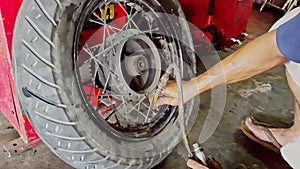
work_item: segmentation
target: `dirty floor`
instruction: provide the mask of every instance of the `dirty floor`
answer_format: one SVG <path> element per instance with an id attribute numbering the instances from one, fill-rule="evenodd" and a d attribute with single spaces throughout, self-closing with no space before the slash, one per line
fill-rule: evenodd
<path id="1" fill-rule="evenodd" d="M 225 169 L 288 169 L 290 168 L 279 155 L 261 146 L 250 140 L 239 130 L 240 122 L 248 116 L 253 116 L 262 121 L 271 123 L 275 126 L 289 127 L 292 123 L 292 107 L 293 99 L 286 82 L 283 67 L 279 67 L 248 80 L 227 86 L 227 94 L 226 103 L 223 116 L 218 127 L 212 136 L 206 142 L 202 144 L 207 154 L 213 154 L 218 161 L 222 164 Z M 72 168 L 57 158 L 43 143 L 37 147 L 17 156 L 9 157 L 3 152 L 0 152 L 0 169 L 20 169 L 24 168 L 37 169 L 58 169 L 69 169 Z M 261 35 L 269 29 L 272 24 L 282 15 L 280 11 L 265 8 L 264 13 L 259 13 L 255 5 L 248 25 L 247 32 L 251 38 Z M 155 167 L 155 169 L 187 169 L 186 162 L 187 154 L 183 144 L 179 144 L 176 148 L 162 163 Z M 201 95 L 201 102 L 199 114 L 196 123 L 190 133 L 190 138 L 193 142 L 197 141 L 203 122 L 207 115 L 210 104 L 209 98 L 211 92 L 206 92 Z M 0 146 L 18 137 L 18 134 L 6 120 L 2 114 L 0 114 Z M 222 59 L 241 47 L 236 45 L 231 48 L 219 52 Z M 264 90 L 258 90 L 262 85 Z"/>

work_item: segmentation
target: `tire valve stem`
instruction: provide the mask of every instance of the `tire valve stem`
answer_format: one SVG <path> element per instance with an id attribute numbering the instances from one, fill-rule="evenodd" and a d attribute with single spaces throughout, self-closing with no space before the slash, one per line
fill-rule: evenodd
<path id="1" fill-rule="evenodd" d="M 157 101 L 163 89 L 166 85 L 168 80 L 169 80 L 170 72 L 168 72 L 166 71 L 165 73 L 161 78 L 159 82 L 156 90 L 154 95 L 152 103 L 155 104 Z"/>

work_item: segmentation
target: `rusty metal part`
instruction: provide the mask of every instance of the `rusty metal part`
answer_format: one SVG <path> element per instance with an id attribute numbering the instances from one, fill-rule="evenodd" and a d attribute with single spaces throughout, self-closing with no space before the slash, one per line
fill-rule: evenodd
<path id="1" fill-rule="evenodd" d="M 39 145 L 41 141 L 37 140 L 30 143 L 25 143 L 21 137 L 20 137 L 16 139 L 11 141 L 8 143 L 2 146 L 3 150 L 7 155 L 7 157 L 12 157 L 25 152 Z"/>

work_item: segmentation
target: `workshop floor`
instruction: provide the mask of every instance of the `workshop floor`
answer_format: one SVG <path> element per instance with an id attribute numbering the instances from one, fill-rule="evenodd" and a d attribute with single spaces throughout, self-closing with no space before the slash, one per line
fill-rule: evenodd
<path id="1" fill-rule="evenodd" d="M 242 82 L 227 86 L 227 95 L 226 104 L 223 117 L 217 129 L 212 136 L 203 144 L 202 144 L 207 154 L 213 154 L 218 161 L 222 164 L 225 169 L 262 169 L 266 168 L 275 169 L 286 169 L 290 168 L 283 160 L 280 155 L 262 147 L 250 140 L 239 130 L 240 122 L 248 116 L 254 116 L 263 121 L 269 122 L 276 126 L 289 126 L 292 122 L 292 96 L 286 82 L 283 67 L 279 67 L 263 74 Z M 67 169 L 72 168 L 60 160 L 43 144 L 22 154 L 12 157 L 7 157 L 4 152 L 0 151 L 0 169 L 20 169 L 24 168 L 37 169 L 53 169 L 57 168 L 62 169 Z M 248 25 L 247 32 L 251 35 L 250 38 L 260 35 L 267 31 L 272 24 L 281 16 L 280 11 L 267 9 L 262 13 L 259 13 L 256 8 L 253 11 Z M 182 144 L 179 144 L 169 157 L 156 167 L 155 169 L 167 168 L 186 169 L 186 165 L 187 153 Z M 201 95 L 201 105 L 197 121 L 190 133 L 190 138 L 193 142 L 197 141 L 200 133 L 203 120 L 206 118 L 210 105 L 210 100 L 205 98 L 210 98 L 210 91 Z M 2 114 L 0 114 L 0 146 L 18 137 L 18 134 L 6 120 Z M 222 59 L 241 47 L 236 45 L 231 48 L 224 51 L 218 51 Z M 268 86 L 267 90 L 256 90 L 263 85 Z"/>

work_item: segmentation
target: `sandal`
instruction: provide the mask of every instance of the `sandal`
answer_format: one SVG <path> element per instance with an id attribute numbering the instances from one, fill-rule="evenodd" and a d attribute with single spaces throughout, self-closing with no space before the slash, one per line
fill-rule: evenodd
<path id="1" fill-rule="evenodd" d="M 280 148 L 282 147 L 276 139 L 271 132 L 268 127 L 272 127 L 268 124 L 267 124 L 260 122 L 256 120 L 252 117 L 251 118 L 251 122 L 252 120 L 253 124 L 261 126 L 263 131 L 269 140 L 271 142 L 267 142 L 260 139 L 256 137 L 252 131 L 246 126 L 245 121 L 242 121 L 241 124 L 241 129 L 244 134 L 249 138 L 259 144 L 271 150 L 272 150 L 277 153 L 280 153 Z"/>

